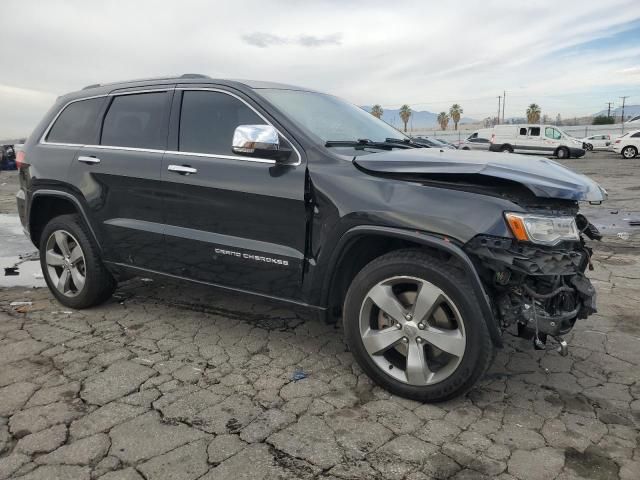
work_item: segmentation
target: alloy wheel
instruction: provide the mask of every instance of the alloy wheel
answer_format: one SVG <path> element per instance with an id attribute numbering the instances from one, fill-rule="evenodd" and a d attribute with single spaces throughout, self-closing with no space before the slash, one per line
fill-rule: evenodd
<path id="1" fill-rule="evenodd" d="M 626 147 L 623 151 L 623 156 L 628 159 L 633 158 L 636 156 L 636 152 L 634 148 L 632 147 Z"/>
<path id="2" fill-rule="evenodd" d="M 430 282 L 420 278 L 400 276 L 387 279 L 374 286 L 367 294 L 362 304 L 359 321 L 360 333 L 364 347 L 372 360 L 382 371 L 399 381 L 416 386 L 432 385 L 442 381 L 452 375 L 464 356 L 466 345 L 464 322 L 455 304 L 441 289 Z"/>
<path id="3" fill-rule="evenodd" d="M 76 296 L 83 290 L 86 280 L 86 263 L 83 251 L 79 243 L 75 237 L 65 230 L 57 230 L 49 236 L 46 244 L 45 253 L 45 262 L 47 266 L 47 270 L 51 283 L 59 292 L 68 297 L 72 297 Z"/>

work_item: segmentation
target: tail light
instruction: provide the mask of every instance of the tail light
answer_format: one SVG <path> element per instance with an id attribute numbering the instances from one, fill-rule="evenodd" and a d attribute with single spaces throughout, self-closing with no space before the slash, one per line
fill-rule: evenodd
<path id="1" fill-rule="evenodd" d="M 620 139 L 616 139 L 614 143 L 616 144 L 621 143 L 621 140 Z"/>
<path id="2" fill-rule="evenodd" d="M 17 169 L 20 169 L 27 165 L 26 162 L 26 155 L 24 151 L 20 150 L 16 152 L 16 159 L 15 161 Z"/>

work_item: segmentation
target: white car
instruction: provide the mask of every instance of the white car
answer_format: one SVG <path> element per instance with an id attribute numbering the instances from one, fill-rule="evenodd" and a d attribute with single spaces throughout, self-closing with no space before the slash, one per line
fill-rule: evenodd
<path id="1" fill-rule="evenodd" d="M 610 134 L 603 134 L 601 135 L 594 135 L 581 139 L 582 144 L 584 149 L 588 151 L 599 150 L 609 150 L 612 143 L 612 139 Z"/>
<path id="2" fill-rule="evenodd" d="M 490 140 L 493 130 L 489 128 L 485 129 L 481 129 L 472 133 L 471 135 L 464 140 L 458 145 L 458 149 L 465 150 L 482 150 L 486 151 L 489 150 L 490 144 Z"/>
<path id="3" fill-rule="evenodd" d="M 621 154 L 623 158 L 630 159 L 636 157 L 640 151 L 640 130 L 634 130 L 624 134 L 624 135 L 614 141 L 613 146 L 614 152 Z"/>

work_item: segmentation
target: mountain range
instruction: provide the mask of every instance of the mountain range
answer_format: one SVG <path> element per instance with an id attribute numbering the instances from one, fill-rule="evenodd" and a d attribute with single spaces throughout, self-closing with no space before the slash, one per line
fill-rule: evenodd
<path id="1" fill-rule="evenodd" d="M 624 113 L 625 115 L 625 119 L 639 115 L 640 115 L 640 105 L 625 105 Z M 622 107 L 617 107 L 611 110 L 611 116 L 620 117 L 622 113 Z M 605 109 L 601 111 L 594 114 L 594 116 L 607 115 L 607 110 Z"/>

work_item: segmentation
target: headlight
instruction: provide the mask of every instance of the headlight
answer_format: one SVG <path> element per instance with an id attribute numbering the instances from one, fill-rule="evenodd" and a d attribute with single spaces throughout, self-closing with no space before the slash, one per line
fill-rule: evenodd
<path id="1" fill-rule="evenodd" d="M 506 219 L 516 239 L 522 241 L 527 241 L 538 244 L 547 245 L 556 245 L 562 241 L 569 240 L 574 241 L 579 240 L 579 234 L 574 217 L 556 217 L 535 215 L 531 214 L 509 213 L 505 213 Z"/>

